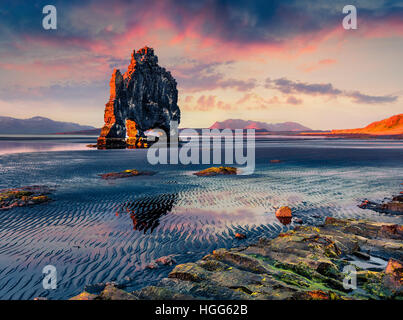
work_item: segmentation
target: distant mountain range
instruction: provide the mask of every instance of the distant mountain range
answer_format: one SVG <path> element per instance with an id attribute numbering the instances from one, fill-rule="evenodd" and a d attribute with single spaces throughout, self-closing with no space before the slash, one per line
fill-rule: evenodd
<path id="1" fill-rule="evenodd" d="M 59 132 L 56 134 L 65 135 L 88 135 L 99 136 L 101 132 L 102 128 L 93 128 L 95 129 L 83 130 L 75 131 Z"/>
<path id="2" fill-rule="evenodd" d="M 69 132 L 95 129 L 94 127 L 90 126 L 81 125 L 76 123 L 55 121 L 44 117 L 34 117 L 27 119 L 20 119 L 9 117 L 4 117 L 0 116 L 0 134 L 47 134 L 65 132 Z"/>
<path id="3" fill-rule="evenodd" d="M 403 114 L 398 114 L 386 119 L 379 121 L 374 122 L 363 128 L 354 129 L 336 130 L 331 130 L 331 134 L 356 134 L 379 135 L 403 135 Z"/>
<path id="4" fill-rule="evenodd" d="M 215 122 L 209 129 L 226 129 L 226 128 L 234 130 L 235 129 L 250 129 L 272 131 L 310 131 L 311 129 L 300 124 L 295 122 L 289 122 L 279 123 L 273 124 L 264 122 L 247 120 L 235 119 L 230 119 L 220 122 Z"/>
<path id="5" fill-rule="evenodd" d="M 27 119 L 20 119 L 0 116 L 0 134 L 71 134 L 94 135 L 99 135 L 101 129 L 90 126 L 77 124 L 78 123 L 54 121 L 48 118 L 38 116 Z M 295 122 L 288 122 L 272 124 L 264 122 L 238 119 L 229 119 L 221 122 L 215 122 L 209 129 L 254 129 L 258 131 L 285 132 L 290 132 L 307 131 L 313 134 L 319 134 L 314 132 L 309 128 Z M 377 135 L 381 136 L 386 135 L 403 135 L 403 114 L 399 114 L 380 121 L 374 122 L 363 128 L 338 130 L 333 130 L 323 134 L 340 135 Z"/>

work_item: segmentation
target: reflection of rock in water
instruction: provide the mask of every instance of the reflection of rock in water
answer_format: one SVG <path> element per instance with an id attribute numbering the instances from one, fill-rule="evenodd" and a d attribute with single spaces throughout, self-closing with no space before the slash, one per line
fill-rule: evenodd
<path id="1" fill-rule="evenodd" d="M 277 217 L 277 218 L 283 225 L 287 225 L 291 223 L 292 219 L 291 217 Z"/>
<path id="2" fill-rule="evenodd" d="M 170 212 L 174 206 L 177 199 L 177 194 L 164 194 L 153 197 L 148 197 L 144 198 L 125 204 L 117 213 L 125 211 L 129 213 L 133 223 L 133 230 L 144 231 L 145 234 L 149 229 L 151 233 L 159 224 L 159 219 L 164 215 Z"/>

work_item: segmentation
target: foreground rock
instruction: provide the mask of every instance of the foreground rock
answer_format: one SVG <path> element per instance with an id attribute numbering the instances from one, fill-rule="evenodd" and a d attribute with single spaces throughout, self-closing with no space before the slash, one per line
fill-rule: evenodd
<path id="1" fill-rule="evenodd" d="M 71 300 L 137 300 L 139 299 L 135 296 L 123 290 L 118 288 L 116 285 L 112 284 L 107 284 L 104 288 L 100 294 L 92 294 L 87 292 L 83 292 L 80 294 L 70 299 Z"/>
<path id="2" fill-rule="evenodd" d="M 53 190 L 46 186 L 26 186 L 26 187 L 6 189 L 0 190 L 0 210 L 7 210 L 12 208 L 19 207 L 27 206 L 49 202 L 52 199 L 48 196 L 51 192 Z"/>
<path id="3" fill-rule="evenodd" d="M 146 266 L 146 268 L 151 269 L 155 269 L 160 267 L 161 266 L 171 266 L 175 264 L 176 264 L 176 262 L 172 254 L 167 256 L 163 256 L 155 260 Z"/>
<path id="4" fill-rule="evenodd" d="M 126 72 L 122 75 L 119 70 L 114 69 L 110 83 L 110 99 L 106 105 L 104 118 L 105 124 L 98 139 L 98 146 L 101 148 L 115 148 L 124 147 L 127 145 L 140 148 L 148 146 L 146 141 L 144 132 L 150 129 L 159 128 L 169 133 L 170 121 L 180 121 L 180 110 L 177 104 L 178 97 L 177 84 L 171 73 L 158 65 L 158 58 L 154 53 L 154 49 L 145 47 L 137 51 L 133 51 L 131 62 Z"/>
<path id="5" fill-rule="evenodd" d="M 194 173 L 194 175 L 201 176 L 207 176 L 226 175 L 236 175 L 237 173 L 237 168 L 231 167 L 226 167 L 222 166 L 220 167 L 211 167 L 198 172 Z"/>
<path id="6" fill-rule="evenodd" d="M 399 195 L 393 197 L 392 200 L 386 200 L 381 203 L 374 202 L 367 200 L 365 200 L 358 206 L 363 209 L 368 209 L 383 213 L 399 214 L 403 214 L 403 195 L 399 194 Z"/>
<path id="7" fill-rule="evenodd" d="M 116 179 L 133 177 L 135 176 L 150 175 L 154 175 L 155 173 L 156 172 L 148 171 L 139 171 L 134 169 L 132 170 L 127 170 L 120 172 L 114 172 L 102 174 L 100 175 L 102 179 L 108 180 L 112 180 Z"/>
<path id="8" fill-rule="evenodd" d="M 242 239 L 240 240 L 245 239 L 247 238 L 245 234 L 241 233 L 236 233 L 235 236 L 236 239 Z"/>
<path id="9" fill-rule="evenodd" d="M 277 210 L 275 214 L 277 218 L 282 224 L 287 225 L 291 223 L 292 217 L 292 209 L 287 206 L 282 206 Z"/>
<path id="10" fill-rule="evenodd" d="M 403 299 L 403 282 L 402 273 L 403 245 L 402 226 L 369 222 L 328 218 L 321 227 L 307 226 L 299 226 L 271 240 L 261 238 L 258 243 L 245 247 L 230 249 L 217 249 L 199 261 L 177 265 L 168 276 L 156 286 L 150 286 L 131 293 L 115 288 L 90 297 L 96 299 L 255 299 L 281 299 L 326 300 L 341 299 L 345 300 L 366 299 Z M 357 290 L 342 286 L 345 275 L 342 268 L 356 264 L 357 276 Z M 73 299 L 88 298 L 88 294 L 83 293 Z M 359 266 L 371 266 L 366 268 Z"/>

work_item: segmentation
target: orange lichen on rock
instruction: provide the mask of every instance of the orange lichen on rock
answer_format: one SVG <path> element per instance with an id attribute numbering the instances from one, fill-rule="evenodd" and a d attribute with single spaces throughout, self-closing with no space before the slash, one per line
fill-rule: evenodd
<path id="1" fill-rule="evenodd" d="M 382 225 L 380 230 L 380 234 L 389 234 L 389 236 L 393 236 L 396 238 L 403 240 L 403 226 L 401 225 L 393 224 L 395 225 Z"/>
<path id="2" fill-rule="evenodd" d="M 78 295 L 71 298 L 69 299 L 72 300 L 96 300 L 94 299 L 98 296 L 97 295 L 89 293 L 85 291 L 83 292 Z"/>
<path id="3" fill-rule="evenodd" d="M 331 225 L 338 226 L 342 226 L 347 224 L 344 220 L 333 218 L 335 217 L 326 217 L 325 220 L 325 225 Z"/>
<path id="4" fill-rule="evenodd" d="M 111 130 L 113 126 L 116 122 L 115 111 L 115 103 L 116 97 L 119 91 L 119 87 L 123 80 L 123 78 L 119 70 L 114 69 L 110 82 L 110 96 L 109 101 L 105 104 L 104 119 L 104 126 L 102 127 L 100 136 L 98 139 L 98 145 L 105 145 L 107 142 L 107 138 L 110 134 Z"/>
<path id="5" fill-rule="evenodd" d="M 402 262 L 392 258 L 390 258 L 386 267 L 385 272 L 385 276 L 383 280 L 384 285 L 386 286 L 398 295 L 399 295 L 403 294 L 403 266 Z"/>
<path id="6" fill-rule="evenodd" d="M 127 135 L 126 141 L 128 149 L 147 148 L 148 146 L 147 141 L 144 137 L 139 137 L 137 125 L 135 121 L 131 120 L 126 120 L 126 137 Z"/>
<path id="7" fill-rule="evenodd" d="M 246 235 L 241 233 L 236 233 L 235 236 L 235 238 L 240 239 L 245 239 L 246 237 Z"/>
<path id="8" fill-rule="evenodd" d="M 283 225 L 287 225 L 291 223 L 292 219 L 292 210 L 287 206 L 282 206 L 277 210 L 275 214 L 277 218 Z"/>
<path id="9" fill-rule="evenodd" d="M 102 179 L 108 180 L 113 179 L 126 178 L 130 177 L 146 175 L 147 176 L 154 175 L 155 173 L 156 172 L 148 171 L 140 171 L 133 169 L 129 169 L 131 170 L 125 170 L 121 172 L 114 172 L 102 174 L 100 175 Z"/>
<path id="10" fill-rule="evenodd" d="M 387 266 L 385 270 L 385 273 L 394 277 L 395 280 L 399 282 L 400 285 L 403 285 L 403 265 L 401 262 L 391 258 L 388 262 Z"/>
<path id="11" fill-rule="evenodd" d="M 291 218 L 292 216 L 292 210 L 287 206 L 282 206 L 277 210 L 275 214 L 277 218 Z"/>
<path id="12" fill-rule="evenodd" d="M 289 237 L 293 235 L 289 233 L 281 233 L 277 236 L 281 238 L 284 237 Z"/>
<path id="13" fill-rule="evenodd" d="M 148 148 L 148 145 L 147 140 L 141 137 L 137 138 L 127 138 L 127 149 L 135 149 L 144 148 Z"/>
<path id="14" fill-rule="evenodd" d="M 330 298 L 328 294 L 321 290 L 315 290 L 311 291 L 308 291 L 307 294 L 314 300 L 329 300 Z"/>
<path id="15" fill-rule="evenodd" d="M 222 166 L 220 167 L 211 167 L 198 172 L 194 173 L 194 175 L 201 176 L 206 176 L 225 175 L 236 175 L 237 173 L 237 168 L 231 167 L 226 167 Z"/>
<path id="16" fill-rule="evenodd" d="M 127 137 L 136 137 L 138 133 L 137 127 L 136 126 L 136 122 L 132 120 L 126 120 L 126 133 Z"/>
<path id="17" fill-rule="evenodd" d="M 128 67 L 127 71 L 123 74 L 123 78 L 125 79 L 129 79 L 129 81 L 132 77 L 132 76 L 136 69 L 136 65 L 137 63 L 135 57 L 135 52 L 133 52 L 131 57 L 131 61 L 129 66 Z"/>
<path id="18" fill-rule="evenodd" d="M 142 138 L 139 138 L 137 137 L 138 133 L 136 122 L 132 120 L 126 120 L 126 137 L 127 135 L 126 141 L 130 148 L 140 148 L 143 146 L 141 142 Z"/>

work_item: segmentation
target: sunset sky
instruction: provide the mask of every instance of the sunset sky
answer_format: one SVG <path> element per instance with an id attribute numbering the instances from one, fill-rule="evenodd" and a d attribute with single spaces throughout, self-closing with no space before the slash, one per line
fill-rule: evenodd
<path id="1" fill-rule="evenodd" d="M 295 121 L 314 129 L 330 129 L 353 128 L 403 112 L 403 1 L 312 1 L 263 0 L 259 1 L 192 1 L 188 0 L 106 1 L 6 1 L 0 3 L 0 115 L 21 118 L 44 116 L 56 120 L 76 122 L 101 127 L 103 123 L 103 110 L 109 96 L 109 82 L 113 67 L 125 72 L 132 52 L 146 45 L 153 47 L 161 65 L 167 68 L 178 81 L 179 103 L 182 113 L 181 127 L 204 127 L 229 118 L 263 121 L 271 123 Z M 358 12 L 358 30 L 345 30 L 342 26 L 343 15 L 342 8 L 348 4 L 356 5 Z M 42 7 L 51 3 L 57 7 L 57 30 L 44 30 L 42 26 Z"/>

